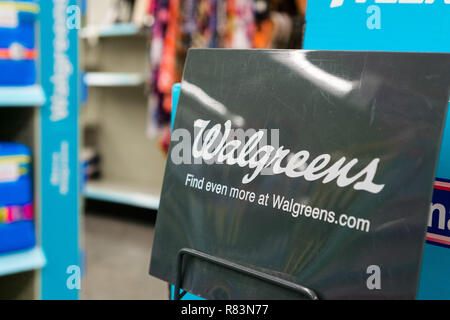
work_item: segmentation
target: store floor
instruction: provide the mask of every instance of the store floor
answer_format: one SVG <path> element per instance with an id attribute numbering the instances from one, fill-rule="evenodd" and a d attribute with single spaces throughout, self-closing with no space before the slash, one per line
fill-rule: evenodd
<path id="1" fill-rule="evenodd" d="M 166 283 L 148 275 L 149 262 L 153 239 L 156 213 L 144 210 L 139 210 L 127 207 L 93 202 L 89 202 L 86 207 L 86 213 L 84 217 L 85 233 L 84 237 L 86 253 L 86 274 L 83 281 L 81 299 L 126 299 L 140 300 L 147 299 L 156 299 L 160 300 L 168 298 L 168 288 Z"/>

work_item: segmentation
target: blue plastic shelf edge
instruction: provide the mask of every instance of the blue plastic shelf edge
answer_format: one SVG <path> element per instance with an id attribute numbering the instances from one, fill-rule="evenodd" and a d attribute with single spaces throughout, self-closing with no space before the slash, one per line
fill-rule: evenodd
<path id="1" fill-rule="evenodd" d="M 32 86 L 16 87 L 0 87 L 0 107 L 38 107 L 43 106 L 46 100 L 44 92 L 41 86 L 37 85 Z"/>
<path id="2" fill-rule="evenodd" d="M 43 252 L 41 247 L 36 247 L 32 249 L 16 252 L 9 253 L 0 255 L 0 276 L 4 276 L 23 272 L 40 269 L 44 267 L 46 263 L 46 259 Z"/>

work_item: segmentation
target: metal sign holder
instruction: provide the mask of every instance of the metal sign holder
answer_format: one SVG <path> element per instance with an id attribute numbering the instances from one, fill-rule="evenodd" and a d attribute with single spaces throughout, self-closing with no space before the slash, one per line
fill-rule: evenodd
<path id="1" fill-rule="evenodd" d="M 223 259 L 189 248 L 183 248 L 178 252 L 176 260 L 176 279 L 174 295 L 174 300 L 181 300 L 187 292 L 181 289 L 183 281 L 183 258 L 186 256 L 191 256 L 209 263 L 217 265 L 224 268 L 258 279 L 301 294 L 311 300 L 319 300 L 319 298 L 315 291 L 311 289 L 295 283 L 258 271 L 227 260 Z"/>

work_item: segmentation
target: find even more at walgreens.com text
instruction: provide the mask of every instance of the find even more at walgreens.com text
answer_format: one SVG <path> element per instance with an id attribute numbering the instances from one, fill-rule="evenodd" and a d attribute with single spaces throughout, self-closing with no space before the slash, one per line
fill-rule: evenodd
<path id="1" fill-rule="evenodd" d="M 370 224 L 369 220 L 349 215 L 343 214 L 338 215 L 333 211 L 311 206 L 297 201 L 293 198 L 289 199 L 284 196 L 276 194 L 261 194 L 259 195 L 254 192 L 206 180 L 205 178 L 196 177 L 192 174 L 188 173 L 185 180 L 185 186 L 201 191 L 213 193 L 233 199 L 255 204 L 266 207 L 273 207 L 274 213 L 282 211 L 289 214 L 294 218 L 304 217 L 336 225 L 347 228 L 365 232 L 370 232 Z"/>

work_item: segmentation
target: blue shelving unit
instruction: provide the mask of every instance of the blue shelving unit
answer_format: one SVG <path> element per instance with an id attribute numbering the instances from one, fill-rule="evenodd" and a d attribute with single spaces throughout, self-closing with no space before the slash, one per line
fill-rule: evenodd
<path id="1" fill-rule="evenodd" d="M 41 8 L 40 15 L 41 81 L 47 100 L 40 110 L 40 134 L 41 138 L 40 169 L 41 220 L 40 224 L 41 244 L 48 264 L 41 270 L 41 299 L 71 300 L 79 298 L 79 287 L 75 285 L 82 272 L 73 274 L 73 270 L 81 270 L 82 264 L 80 244 L 80 200 L 79 135 L 79 56 L 78 29 L 68 27 L 70 6 L 79 5 L 78 0 L 60 1 L 40 1 Z"/>
<path id="2" fill-rule="evenodd" d="M 32 115 L 31 120 L 23 121 L 24 127 L 6 126 L 2 132 L 12 132 L 11 136 L 18 136 L 18 140 L 27 139 L 26 143 L 32 147 L 34 163 L 34 192 L 37 242 L 37 246 L 30 250 L 0 254 L 0 273 L 1 281 L 9 281 L 9 275 L 28 272 L 32 274 L 31 280 L 24 285 L 23 290 L 28 299 L 77 299 L 79 295 L 78 287 L 68 286 L 68 280 L 73 273 L 66 273 L 74 267 L 81 267 L 79 218 L 80 206 L 78 150 L 79 144 L 78 122 L 79 118 L 78 101 L 79 92 L 78 51 L 78 30 L 67 28 L 68 7 L 78 4 L 77 0 L 70 0 L 66 3 L 46 0 L 40 1 L 39 24 L 40 58 L 38 65 L 40 72 L 40 79 L 37 85 L 18 87 L 0 87 L 0 111 L 7 109 L 6 115 L 19 119 L 24 115 Z M 2 291 L 0 286 L 1 297 L 17 298 Z M 37 294 L 29 297 L 30 292 Z"/>

